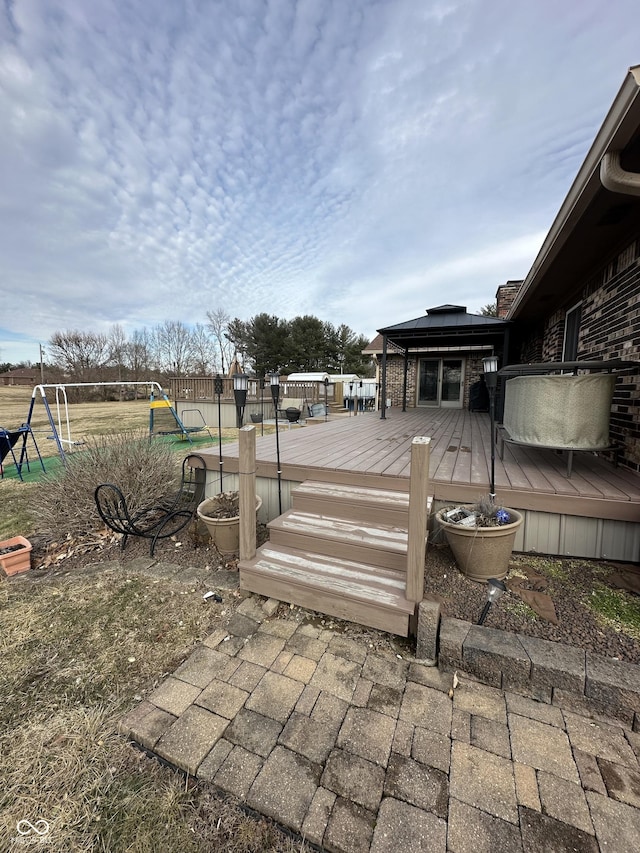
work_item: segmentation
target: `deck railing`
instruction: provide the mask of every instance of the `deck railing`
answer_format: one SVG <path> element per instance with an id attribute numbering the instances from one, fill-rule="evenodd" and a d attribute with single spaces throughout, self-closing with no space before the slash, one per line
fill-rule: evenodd
<path id="1" fill-rule="evenodd" d="M 169 398 L 174 401 L 188 402 L 207 401 L 213 401 L 217 400 L 214 390 L 214 377 L 173 377 L 168 380 Z M 325 387 L 323 382 L 289 382 L 283 378 L 280 385 L 280 397 L 303 399 L 310 405 L 325 401 Z M 250 378 L 248 382 L 247 401 L 252 402 L 260 402 L 262 392 L 265 401 L 272 401 L 269 383 L 261 391 L 259 380 Z M 229 377 L 223 377 L 223 392 L 221 396 L 222 401 L 234 401 L 233 379 Z M 339 390 L 335 383 L 330 383 L 326 390 L 328 403 L 333 403 L 336 399 L 336 393 L 342 394 L 341 384 Z M 338 402 L 343 403 L 341 398 Z"/>

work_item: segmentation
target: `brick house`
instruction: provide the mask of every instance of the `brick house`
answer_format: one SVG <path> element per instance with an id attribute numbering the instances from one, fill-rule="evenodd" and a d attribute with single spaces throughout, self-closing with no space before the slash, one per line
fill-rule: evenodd
<path id="1" fill-rule="evenodd" d="M 610 438 L 620 448 L 619 463 L 640 472 L 640 65 L 629 71 L 524 281 L 509 281 L 497 289 L 497 318 L 480 318 L 454 306 L 440 306 L 421 318 L 382 329 L 366 350 L 377 357 L 381 379 L 392 405 L 451 405 L 438 390 L 437 401 L 424 399 L 421 384 L 424 369 L 435 374 L 435 361 L 440 360 L 440 378 L 446 362 L 452 358 L 463 364 L 462 390 L 454 405 L 470 407 L 474 383 L 481 381 L 482 357 L 492 351 L 499 356 L 499 365 L 620 359 L 635 364 L 618 372 L 610 419 Z M 484 335 L 478 331 L 483 320 Z"/>
<path id="2" fill-rule="evenodd" d="M 405 409 L 419 406 L 430 407 L 487 409 L 486 392 L 484 388 L 482 357 L 497 351 L 502 357 L 508 352 L 510 323 L 506 319 L 467 313 L 465 306 L 443 305 L 428 309 L 424 316 L 380 330 L 378 335 L 363 352 L 375 356 L 378 368 L 378 377 L 392 406 L 401 406 Z"/>
<path id="3" fill-rule="evenodd" d="M 40 382 L 40 371 L 39 367 L 25 367 L 23 368 L 17 368 L 9 370 L 0 374 L 0 379 L 3 385 L 10 386 L 20 385 L 29 386 L 34 386 Z"/>
<path id="4" fill-rule="evenodd" d="M 637 364 L 618 373 L 611 411 L 610 437 L 621 448 L 620 463 L 640 472 L 640 69 L 637 65 L 629 71 L 572 185 L 526 278 L 513 296 L 506 316 L 512 323 L 512 352 L 517 363 L 623 359 Z"/>

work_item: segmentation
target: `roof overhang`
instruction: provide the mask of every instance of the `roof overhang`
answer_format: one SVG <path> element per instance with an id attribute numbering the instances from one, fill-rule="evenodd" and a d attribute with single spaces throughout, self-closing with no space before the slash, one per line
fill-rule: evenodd
<path id="1" fill-rule="evenodd" d="M 622 250 L 640 228 L 640 197 L 611 191 L 604 188 L 600 175 L 600 168 L 604 155 L 610 152 L 620 152 L 622 168 L 631 172 L 640 172 L 640 66 L 634 66 L 629 71 L 578 173 L 510 310 L 508 318 L 533 322 L 571 300 L 589 275 L 599 267 L 617 244 Z"/>

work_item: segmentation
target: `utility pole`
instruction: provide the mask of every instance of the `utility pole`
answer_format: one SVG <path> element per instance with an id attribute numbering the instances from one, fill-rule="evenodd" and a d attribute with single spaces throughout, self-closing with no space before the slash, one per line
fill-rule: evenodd
<path id="1" fill-rule="evenodd" d="M 40 359 L 40 368 L 41 380 L 41 384 L 44 384 L 44 376 L 43 361 L 44 351 L 43 347 L 40 343 L 39 345 Z"/>

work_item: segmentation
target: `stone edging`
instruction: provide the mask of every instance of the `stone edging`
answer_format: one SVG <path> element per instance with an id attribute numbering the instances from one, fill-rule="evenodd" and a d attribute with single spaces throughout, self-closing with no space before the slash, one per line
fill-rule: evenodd
<path id="1" fill-rule="evenodd" d="M 437 659 L 439 668 L 446 671 L 459 670 L 488 685 L 511 691 L 572 712 L 616 718 L 636 732 L 640 732 L 640 666 L 620 661 L 564 644 L 476 625 L 456 618 L 441 616 L 439 603 L 425 600 L 419 604 L 417 658 Z"/>

